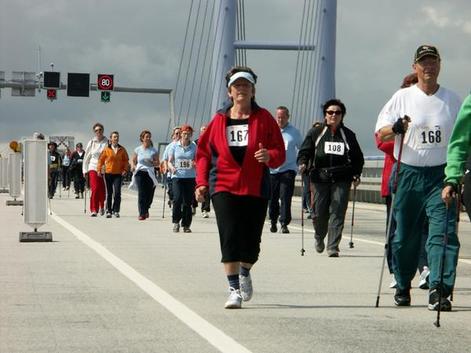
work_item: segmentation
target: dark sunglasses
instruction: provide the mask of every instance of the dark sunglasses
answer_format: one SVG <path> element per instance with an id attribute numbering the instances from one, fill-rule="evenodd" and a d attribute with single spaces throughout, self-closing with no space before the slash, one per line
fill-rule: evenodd
<path id="1" fill-rule="evenodd" d="M 342 115 L 342 111 L 337 111 L 329 110 L 325 112 L 329 115 Z"/>

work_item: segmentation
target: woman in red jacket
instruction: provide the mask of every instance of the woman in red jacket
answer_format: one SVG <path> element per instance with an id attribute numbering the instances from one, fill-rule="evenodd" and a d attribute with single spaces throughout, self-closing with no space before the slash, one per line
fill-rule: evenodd
<path id="1" fill-rule="evenodd" d="M 231 69 L 226 76 L 229 97 L 231 101 L 226 107 L 218 111 L 199 140 L 196 158 L 196 199 L 203 202 L 205 194 L 209 192 L 211 196 L 218 226 L 223 265 L 229 282 L 229 296 L 224 308 L 240 308 L 242 300 L 247 301 L 251 299 L 253 291 L 250 270 L 258 259 L 262 232 L 270 193 L 269 168 L 276 168 L 284 162 L 285 158 L 284 144 L 280 130 L 273 117 L 269 112 L 255 103 L 255 85 L 257 77 L 250 68 L 237 66 Z"/>

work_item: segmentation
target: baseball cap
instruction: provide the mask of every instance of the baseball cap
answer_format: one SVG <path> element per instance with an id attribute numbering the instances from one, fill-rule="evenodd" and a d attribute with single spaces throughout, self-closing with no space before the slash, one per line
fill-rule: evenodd
<path id="1" fill-rule="evenodd" d="M 416 63 L 424 57 L 427 56 L 432 56 L 437 58 L 440 59 L 440 56 L 438 51 L 436 47 L 429 45 L 422 45 L 417 48 L 417 49 L 415 53 L 414 60 L 415 64 Z"/>

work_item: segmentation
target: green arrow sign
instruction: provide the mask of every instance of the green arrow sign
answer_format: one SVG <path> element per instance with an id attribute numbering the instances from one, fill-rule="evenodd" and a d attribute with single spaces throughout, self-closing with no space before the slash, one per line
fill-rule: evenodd
<path id="1" fill-rule="evenodd" d="M 111 95 L 109 91 L 102 91 L 101 94 L 101 101 L 105 103 L 111 102 L 110 101 Z"/>

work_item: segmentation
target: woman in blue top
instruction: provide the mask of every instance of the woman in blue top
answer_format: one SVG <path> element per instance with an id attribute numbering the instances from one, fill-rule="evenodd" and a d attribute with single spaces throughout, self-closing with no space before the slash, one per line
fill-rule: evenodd
<path id="1" fill-rule="evenodd" d="M 180 226 L 180 220 L 185 233 L 191 233 L 190 227 L 192 220 L 192 209 L 193 195 L 196 184 L 195 179 L 196 175 L 195 168 L 196 144 L 190 140 L 194 131 L 190 125 L 182 125 L 180 132 L 180 140 L 176 142 L 169 152 L 168 159 L 169 170 L 172 172 L 172 178 L 174 197 L 174 205 L 172 211 L 173 232 L 179 232 Z"/>
<path id="2" fill-rule="evenodd" d="M 153 200 L 155 188 L 157 184 L 157 180 L 155 174 L 155 167 L 159 167 L 159 158 L 158 151 L 153 146 L 151 139 L 151 132 L 147 130 L 143 130 L 140 135 L 141 146 L 136 148 L 131 159 L 131 169 L 133 172 L 133 179 L 132 184 L 136 183 L 138 190 L 138 198 L 139 220 L 144 220 L 149 217 L 149 209 Z"/>

